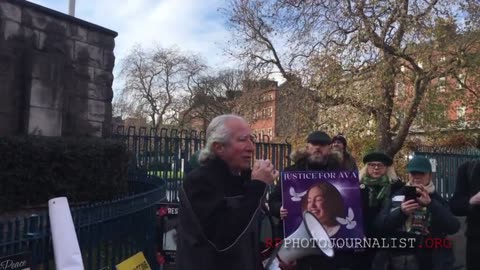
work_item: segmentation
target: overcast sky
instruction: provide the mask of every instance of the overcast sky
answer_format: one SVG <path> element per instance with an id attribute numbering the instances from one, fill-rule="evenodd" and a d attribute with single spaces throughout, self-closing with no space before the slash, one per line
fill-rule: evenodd
<path id="1" fill-rule="evenodd" d="M 115 44 L 116 65 L 113 74 L 118 75 L 119 61 L 136 42 L 146 47 L 157 44 L 163 47 L 177 45 L 180 49 L 199 54 L 206 60 L 208 65 L 215 68 L 227 67 L 232 63 L 223 56 L 222 46 L 229 38 L 229 34 L 225 28 L 224 19 L 217 10 L 225 3 L 225 0 L 76 0 L 76 9 L 75 16 L 81 19 L 118 32 Z M 68 13 L 68 0 L 30 0 L 30 1 L 63 13 Z M 119 87 L 114 81 L 114 88 Z"/>

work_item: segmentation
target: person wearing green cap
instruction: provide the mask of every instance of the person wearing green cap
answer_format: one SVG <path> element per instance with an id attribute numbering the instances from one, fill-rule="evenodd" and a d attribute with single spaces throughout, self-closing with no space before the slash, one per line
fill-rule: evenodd
<path id="1" fill-rule="evenodd" d="M 450 210 L 447 202 L 436 192 L 432 179 L 432 169 L 429 159 L 417 155 L 407 164 L 408 180 L 407 185 L 392 195 L 391 200 L 387 201 L 377 217 L 376 222 L 378 229 L 382 231 L 387 238 L 397 239 L 416 239 L 412 247 L 405 249 L 389 249 L 378 252 L 371 269 L 390 269 L 395 270 L 400 269 L 411 270 L 420 269 L 424 270 L 443 269 L 453 269 L 454 258 L 452 249 L 444 246 L 433 249 L 422 248 L 427 239 L 444 239 L 448 235 L 456 233 L 460 228 L 460 223 Z M 409 194 L 409 190 L 413 190 L 413 194 Z M 386 251 L 389 256 L 384 256 Z"/>

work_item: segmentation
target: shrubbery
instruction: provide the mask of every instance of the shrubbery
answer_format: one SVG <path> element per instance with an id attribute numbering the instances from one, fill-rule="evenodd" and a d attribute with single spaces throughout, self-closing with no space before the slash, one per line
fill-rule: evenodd
<path id="1" fill-rule="evenodd" d="M 50 198 L 61 196 L 66 196 L 70 202 L 89 202 L 110 199 L 126 192 L 127 188 L 127 176 L 128 156 L 124 142 L 97 138 L 30 137 L 5 137 L 0 139 L 0 213 L 8 210 L 20 208 L 25 206 L 46 205 Z"/>

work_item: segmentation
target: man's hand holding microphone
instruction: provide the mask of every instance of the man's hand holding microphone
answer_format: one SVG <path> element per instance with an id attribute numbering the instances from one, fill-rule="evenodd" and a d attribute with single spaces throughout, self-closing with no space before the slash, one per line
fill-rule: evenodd
<path id="1" fill-rule="evenodd" d="M 277 177 L 279 176 L 279 172 L 274 167 L 270 160 L 266 159 L 268 160 L 256 160 L 252 170 L 251 177 L 252 181 L 253 179 L 261 181 L 268 185 L 272 184 Z"/>

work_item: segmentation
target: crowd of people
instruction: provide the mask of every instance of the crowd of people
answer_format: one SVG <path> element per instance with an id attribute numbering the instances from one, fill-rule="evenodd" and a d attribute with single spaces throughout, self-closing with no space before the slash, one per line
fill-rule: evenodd
<path id="1" fill-rule="evenodd" d="M 221 115 L 212 120 L 207 129 L 205 146 L 195 158 L 195 168 L 187 174 L 180 190 L 180 197 L 176 263 L 179 270 L 206 269 L 263 269 L 260 253 L 261 248 L 257 223 L 265 211 L 283 221 L 289 214 L 282 204 L 281 183 L 273 181 L 279 177 L 279 172 L 269 160 L 256 160 L 251 168 L 254 144 L 249 125 L 245 119 L 235 115 Z M 466 270 L 480 269 L 479 260 L 473 256 L 480 253 L 480 161 L 468 162 L 459 167 L 454 195 L 448 202 L 437 193 L 432 178 L 432 167 L 429 159 L 419 156 L 412 157 L 407 166 L 408 179 L 401 180 L 395 172 L 393 159 L 381 150 L 367 153 L 363 158 L 363 166 L 359 171 L 359 186 L 365 238 L 413 238 L 420 243 L 429 238 L 442 239 L 459 231 L 460 223 L 456 216 L 467 216 Z M 455 260 L 452 248 L 444 247 L 425 249 L 413 248 L 342 250 L 336 252 L 334 258 L 321 254 L 304 256 L 292 262 L 280 262 L 280 269 L 312 270 L 347 269 L 354 270 L 438 269 L 453 270 Z M 358 171 L 357 162 L 347 150 L 347 139 L 341 135 L 331 137 L 323 131 L 313 131 L 307 138 L 305 148 L 294 151 L 291 155 L 292 164 L 283 171 Z M 330 236 L 338 228 L 334 216 L 345 216 L 345 207 L 336 207 L 343 204 L 334 202 L 340 197 L 336 188 L 324 182 L 310 188 L 302 200 L 302 209 L 315 215 Z M 283 238 L 283 222 L 279 222 L 273 233 Z M 267 197 L 267 187 L 275 184 L 273 192 Z"/>

